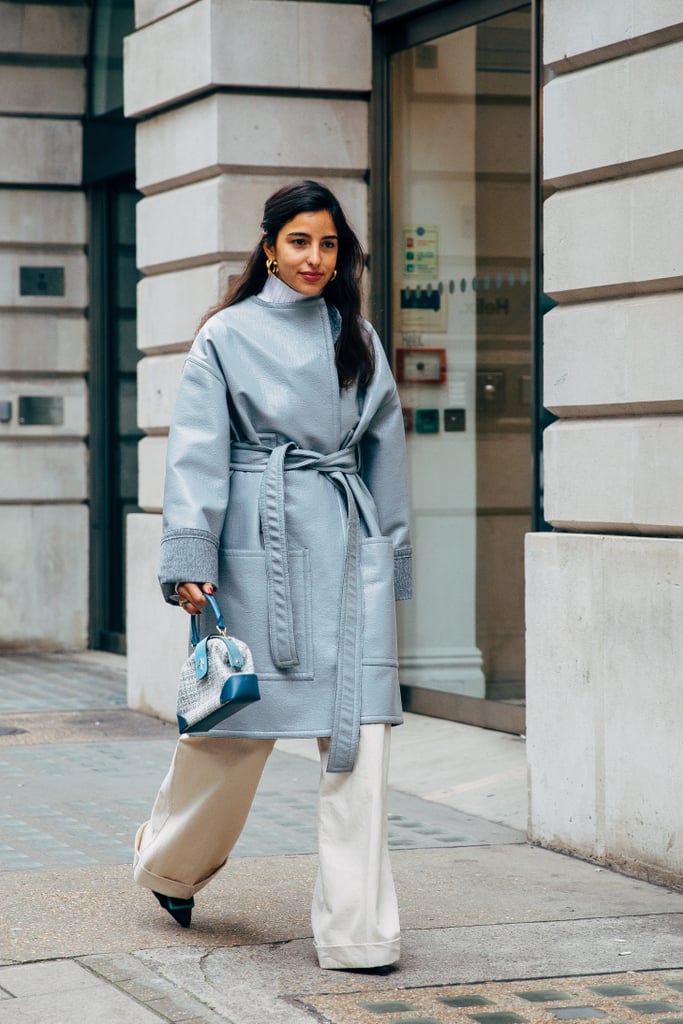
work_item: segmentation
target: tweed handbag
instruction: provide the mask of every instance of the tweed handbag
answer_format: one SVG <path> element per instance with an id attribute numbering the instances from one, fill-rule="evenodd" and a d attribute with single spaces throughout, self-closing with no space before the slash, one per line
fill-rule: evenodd
<path id="1" fill-rule="evenodd" d="M 191 618 L 191 636 L 192 652 L 182 666 L 177 699 L 177 718 L 180 734 L 204 733 L 249 704 L 259 700 L 260 694 L 251 651 L 245 643 L 227 634 L 223 615 L 214 595 L 206 594 L 215 616 L 217 632 L 200 639 L 196 615 Z"/>

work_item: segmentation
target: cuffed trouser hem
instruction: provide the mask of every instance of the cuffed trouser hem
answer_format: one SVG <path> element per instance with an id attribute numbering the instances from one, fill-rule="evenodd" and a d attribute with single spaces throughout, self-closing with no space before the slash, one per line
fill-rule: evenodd
<path id="1" fill-rule="evenodd" d="M 364 945 L 316 947 L 319 964 L 322 969 L 343 969 L 372 968 L 397 963 L 400 956 L 400 937 L 393 941 Z"/>
<path id="2" fill-rule="evenodd" d="M 134 873 L 134 881 L 140 886 L 173 898 L 182 899 L 189 899 L 208 884 L 215 875 L 224 865 L 219 868 L 197 884 L 191 885 L 153 873 L 141 865 L 139 852 L 142 836 L 146 826 L 142 825 L 138 831 L 135 844 Z"/>
<path id="3" fill-rule="evenodd" d="M 274 745 L 274 740 L 229 739 L 206 736 L 194 737 L 182 736 L 178 742 L 170 769 L 160 788 L 149 821 L 139 828 L 135 844 L 134 879 L 140 885 L 171 897 L 188 899 L 200 890 L 221 870 L 240 835 L 266 761 Z"/>

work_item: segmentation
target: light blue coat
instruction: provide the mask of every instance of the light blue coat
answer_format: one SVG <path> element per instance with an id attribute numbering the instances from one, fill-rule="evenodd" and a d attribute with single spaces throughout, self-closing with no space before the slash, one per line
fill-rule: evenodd
<path id="1" fill-rule="evenodd" d="M 213 316 L 200 331 L 186 360 L 169 437 L 159 580 L 167 600 L 173 600 L 176 582 L 191 581 L 215 583 L 229 632 L 251 646 L 262 699 L 225 721 L 212 734 L 258 737 L 331 736 L 330 771 L 348 771 L 353 767 L 360 723 L 401 723 L 394 599 L 411 597 L 411 557 L 405 441 L 400 401 L 383 349 L 370 324 L 364 324 L 375 347 L 376 372 L 368 388 L 339 389 L 333 348 L 339 327 L 339 314 L 321 298 L 274 304 L 254 296 Z M 203 635 L 214 626 L 209 612 L 199 624 Z"/>

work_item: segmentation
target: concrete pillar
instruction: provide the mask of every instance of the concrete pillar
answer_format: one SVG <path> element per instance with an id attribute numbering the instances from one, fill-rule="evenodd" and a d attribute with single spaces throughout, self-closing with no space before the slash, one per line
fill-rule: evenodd
<path id="1" fill-rule="evenodd" d="M 365 4 L 296 2 L 292 0 L 197 0 L 189 5 L 172 0 L 136 0 L 136 32 L 126 40 L 124 63 L 126 115 L 142 119 L 137 128 L 137 183 L 144 196 L 138 205 L 138 265 L 145 274 L 138 291 L 138 344 L 145 357 L 138 366 L 138 424 L 148 433 L 140 444 L 139 503 L 144 513 L 128 518 L 128 698 L 131 706 L 173 718 L 176 680 L 187 637 L 187 620 L 175 609 L 166 609 L 155 585 L 162 499 L 165 441 L 183 359 L 202 315 L 217 299 L 258 239 L 264 200 L 283 183 L 303 176 L 320 178 L 337 193 L 363 242 L 367 236 L 367 97 L 371 87 L 371 31 L 369 9 Z"/>
<path id="2" fill-rule="evenodd" d="M 3 538 L 2 577 L 15 585 L 0 589 L 0 649 L 29 646 L 50 649 L 81 649 L 87 644 L 88 572 L 87 391 L 87 282 L 85 198 L 81 190 L 81 118 L 84 112 L 88 6 L 1 2 L 2 53 L 0 63 L 0 403 L 0 534 Z"/>
<path id="3" fill-rule="evenodd" d="M 653 4 L 622 0 L 609 4 L 547 0 L 544 5 L 544 58 L 548 73 L 544 94 L 544 176 L 553 193 L 545 204 L 545 289 L 559 304 L 545 317 L 544 402 L 559 417 L 545 436 L 545 513 L 555 532 L 528 536 L 527 547 L 527 682 L 531 839 L 646 877 L 680 884 L 683 879 L 683 763 L 679 728 L 682 697 L 679 642 L 679 565 L 683 558 L 683 493 L 679 455 L 683 446 L 683 363 L 680 340 L 683 223 L 680 200 L 683 170 L 683 10 L 674 0 Z"/>

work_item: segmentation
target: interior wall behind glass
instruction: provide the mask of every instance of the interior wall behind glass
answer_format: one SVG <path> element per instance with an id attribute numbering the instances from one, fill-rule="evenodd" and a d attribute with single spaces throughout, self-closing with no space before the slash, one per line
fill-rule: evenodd
<path id="1" fill-rule="evenodd" d="M 416 600 L 399 608 L 402 682 L 469 695 L 518 699 L 523 695 L 523 535 L 530 527 L 531 475 L 531 339 L 530 328 L 531 199 L 530 14 L 525 9 L 437 39 L 394 55 L 391 65 L 391 176 L 393 299 L 393 354 L 406 423 L 411 477 L 416 573 Z"/>

